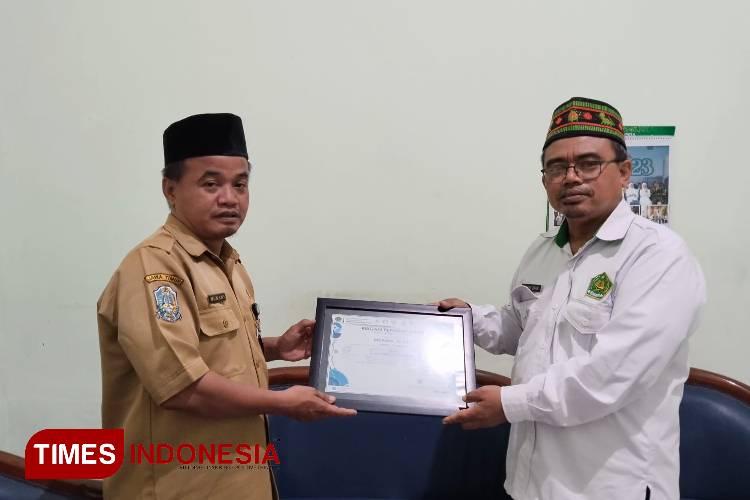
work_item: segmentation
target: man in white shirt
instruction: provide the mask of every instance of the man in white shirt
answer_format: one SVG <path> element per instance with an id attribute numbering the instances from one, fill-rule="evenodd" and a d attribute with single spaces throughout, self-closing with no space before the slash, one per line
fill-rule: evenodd
<path id="1" fill-rule="evenodd" d="M 679 406 L 688 372 L 688 338 L 696 328 L 705 298 L 705 282 L 700 268 L 681 238 L 667 228 L 634 215 L 621 194 L 628 184 L 632 167 L 626 151 L 621 115 L 611 105 L 590 99 L 573 98 L 555 109 L 542 153 L 542 181 L 552 207 L 566 216 L 564 225 L 536 238 L 523 257 L 510 287 L 510 303 L 498 310 L 493 305 L 473 306 L 475 343 L 491 353 L 515 355 L 511 387 L 484 386 L 466 396 L 475 405 L 446 418 L 444 423 L 459 423 L 469 430 L 511 422 L 505 489 L 515 499 L 679 499 Z M 442 309 L 470 305 L 459 299 L 447 299 L 439 303 Z"/>

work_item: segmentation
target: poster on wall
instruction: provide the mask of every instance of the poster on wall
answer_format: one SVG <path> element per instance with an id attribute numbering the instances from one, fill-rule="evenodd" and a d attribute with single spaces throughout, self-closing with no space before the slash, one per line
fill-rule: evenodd
<path id="1" fill-rule="evenodd" d="M 675 126 L 625 126 L 625 138 L 629 155 L 632 161 L 632 173 L 630 182 L 623 192 L 623 197 L 635 214 L 642 216 L 656 223 L 668 225 L 670 220 L 669 192 L 670 188 L 669 180 L 671 167 L 669 158 L 671 145 L 675 132 Z M 547 230 L 553 229 L 561 225 L 565 217 L 547 203 L 547 215 L 546 226 Z"/>

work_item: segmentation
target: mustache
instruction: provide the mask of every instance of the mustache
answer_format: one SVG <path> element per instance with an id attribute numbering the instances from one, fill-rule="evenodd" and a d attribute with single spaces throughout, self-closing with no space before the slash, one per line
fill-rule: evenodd
<path id="1" fill-rule="evenodd" d="M 584 185 L 575 186 L 568 189 L 564 189 L 559 193 L 558 198 L 560 199 L 564 198 L 568 196 L 581 195 L 589 196 L 592 194 L 590 189 Z"/>

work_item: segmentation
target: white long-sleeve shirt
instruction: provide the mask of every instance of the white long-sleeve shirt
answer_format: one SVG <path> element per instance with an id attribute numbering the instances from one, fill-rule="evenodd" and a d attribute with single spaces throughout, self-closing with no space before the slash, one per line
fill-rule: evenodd
<path id="1" fill-rule="evenodd" d="M 502 405 L 511 427 L 505 488 L 514 499 L 644 499 L 648 486 L 654 499 L 679 499 L 679 406 L 688 372 L 688 338 L 696 328 L 705 298 L 704 274 L 683 241 L 670 229 L 634 215 L 624 201 L 619 204 L 593 238 L 573 256 L 567 238 L 567 226 L 540 236 L 527 250 L 512 282 L 509 304 L 499 310 L 492 306 L 473 306 L 475 343 L 493 353 L 515 355 L 511 386 L 502 389 Z"/>

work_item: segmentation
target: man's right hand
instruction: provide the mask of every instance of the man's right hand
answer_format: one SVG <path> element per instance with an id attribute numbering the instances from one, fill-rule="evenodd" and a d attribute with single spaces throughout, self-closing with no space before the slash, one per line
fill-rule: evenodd
<path id="1" fill-rule="evenodd" d="M 311 387 L 306 386 L 296 385 L 277 393 L 279 398 L 279 413 L 294 419 L 307 422 L 335 416 L 353 416 L 357 414 L 356 410 L 338 407 L 334 405 L 335 397 L 324 394 Z"/>
<path id="2" fill-rule="evenodd" d="M 460 307 L 469 308 L 470 306 L 469 304 L 461 299 L 455 298 L 450 298 L 448 299 L 444 299 L 437 303 L 439 311 L 447 311 L 451 309 L 456 307 Z"/>

